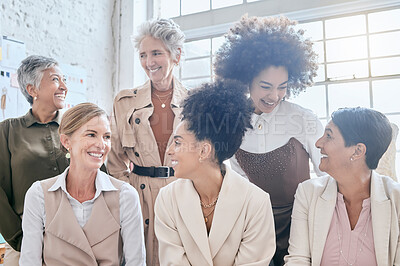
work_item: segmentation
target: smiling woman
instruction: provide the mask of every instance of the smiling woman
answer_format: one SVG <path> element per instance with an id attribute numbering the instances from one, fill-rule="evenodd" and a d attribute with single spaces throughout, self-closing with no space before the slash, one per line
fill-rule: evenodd
<path id="1" fill-rule="evenodd" d="M 62 173 L 69 163 L 60 149 L 60 143 L 58 129 L 61 118 L 59 112 L 65 105 L 65 99 L 68 90 L 65 83 L 65 78 L 55 59 L 34 55 L 23 60 L 18 70 L 18 81 L 21 91 L 31 105 L 31 109 L 22 117 L 8 119 L 0 123 L 0 201 L 1 217 L 8 217 L 0 219 L 0 232 L 4 237 L 6 241 L 5 265 L 18 265 L 19 253 L 22 238 L 21 219 L 23 213 L 25 193 L 35 181 L 49 178 L 55 175 Z"/>
<path id="2" fill-rule="evenodd" d="M 145 253 L 142 218 L 138 195 L 135 189 L 128 184 L 115 179 L 99 170 L 110 150 L 111 140 L 111 133 L 110 126 L 106 113 L 94 104 L 88 103 L 82 103 L 68 110 L 64 115 L 59 128 L 61 142 L 64 149 L 70 153 L 70 166 L 61 174 L 48 180 L 35 182 L 28 191 L 26 196 L 25 213 L 22 224 L 24 234 L 21 253 L 20 265 L 120 265 L 125 261 L 126 265 L 145 265 Z"/>

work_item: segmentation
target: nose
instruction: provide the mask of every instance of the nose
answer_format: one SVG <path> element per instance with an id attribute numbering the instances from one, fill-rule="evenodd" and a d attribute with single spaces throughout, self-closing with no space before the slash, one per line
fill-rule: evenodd
<path id="1" fill-rule="evenodd" d="M 106 140 L 101 136 L 100 135 L 97 139 L 96 144 L 97 147 L 101 149 L 105 149 L 106 144 Z"/>
<path id="2" fill-rule="evenodd" d="M 65 80 L 61 80 L 59 84 L 59 87 L 61 90 L 68 91 L 68 89 L 66 85 L 66 81 Z"/>
<path id="3" fill-rule="evenodd" d="M 279 100 L 278 88 L 277 90 L 277 88 L 272 88 L 268 95 L 267 94 L 268 99 L 273 101 L 275 102 Z"/>
<path id="4" fill-rule="evenodd" d="M 146 65 L 148 68 L 152 66 L 153 65 L 153 61 L 154 61 L 152 56 L 150 55 L 148 55 L 146 59 Z"/>
<path id="5" fill-rule="evenodd" d="M 320 138 L 316 141 L 315 146 L 320 149 L 322 148 L 321 144 L 322 146 L 322 138 L 324 137 L 322 137 Z"/>
<path id="6" fill-rule="evenodd" d="M 174 152 L 173 145 L 174 147 L 174 142 L 173 142 L 168 146 L 167 150 L 167 154 L 169 155 L 173 155 L 174 154 L 173 150 Z"/>

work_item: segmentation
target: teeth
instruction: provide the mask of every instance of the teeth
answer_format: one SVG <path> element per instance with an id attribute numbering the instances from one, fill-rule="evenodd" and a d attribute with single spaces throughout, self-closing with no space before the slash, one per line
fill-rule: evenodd
<path id="1" fill-rule="evenodd" d="M 174 160 L 171 162 L 174 167 L 178 162 Z"/>
<path id="2" fill-rule="evenodd" d="M 95 153 L 89 153 L 91 152 L 87 153 L 91 156 L 98 158 L 102 158 L 103 156 L 103 154 Z"/>
<path id="3" fill-rule="evenodd" d="M 264 103 L 268 105 L 274 105 L 275 103 L 274 102 L 272 103 L 267 102 L 263 100 L 262 99 L 263 103 Z"/>
<path id="4" fill-rule="evenodd" d="M 322 154 L 321 158 L 322 157 L 323 158 L 327 158 L 329 156 Z"/>
<path id="5" fill-rule="evenodd" d="M 63 94 L 59 94 L 55 95 L 55 96 L 60 99 L 65 100 L 65 95 Z"/>
<path id="6" fill-rule="evenodd" d="M 152 73 L 153 73 L 160 69 L 162 67 L 158 67 L 158 68 L 151 70 L 153 69 L 147 69 Z"/>

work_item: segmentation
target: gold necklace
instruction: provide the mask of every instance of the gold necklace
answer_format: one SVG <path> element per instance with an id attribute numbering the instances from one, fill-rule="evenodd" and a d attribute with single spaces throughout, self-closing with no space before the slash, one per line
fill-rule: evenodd
<path id="1" fill-rule="evenodd" d="M 210 208 L 216 205 L 216 204 L 218 200 L 219 195 L 218 195 L 215 200 L 211 203 L 209 204 L 205 204 L 200 198 L 200 203 L 203 208 Z"/>
<path id="2" fill-rule="evenodd" d="M 206 224 L 208 221 L 208 217 L 214 212 L 215 208 L 213 208 L 209 214 L 205 215 L 204 214 L 203 212 L 203 216 Z"/>
<path id="3" fill-rule="evenodd" d="M 161 107 L 164 108 L 166 107 L 166 104 L 165 104 L 168 100 L 170 95 L 171 97 L 172 93 L 172 90 L 170 93 L 166 95 L 161 97 L 157 94 L 154 92 L 153 93 L 159 100 L 161 103 Z M 160 99 L 163 98 L 165 97 L 167 98 L 163 101 Z"/>

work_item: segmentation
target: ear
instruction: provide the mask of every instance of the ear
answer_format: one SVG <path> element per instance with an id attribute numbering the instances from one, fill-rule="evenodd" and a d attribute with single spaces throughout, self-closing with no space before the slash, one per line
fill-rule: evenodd
<path id="1" fill-rule="evenodd" d="M 359 143 L 355 145 L 354 154 L 352 156 L 353 160 L 355 160 L 365 157 L 366 152 L 367 148 L 366 148 L 365 144 L 361 143 Z"/>
<path id="2" fill-rule="evenodd" d="M 201 143 L 200 155 L 200 159 L 202 160 L 207 159 L 212 159 L 213 157 L 212 144 L 207 141 L 205 141 Z"/>
<path id="3" fill-rule="evenodd" d="M 26 89 L 30 96 L 35 97 L 37 96 L 37 90 L 35 86 L 31 84 L 28 84 L 26 88 Z"/>
<path id="4" fill-rule="evenodd" d="M 178 48 L 178 52 L 179 50 L 178 54 L 177 54 L 175 59 L 174 62 L 175 63 L 178 65 L 180 61 L 182 52 L 181 48 Z"/>
<path id="5" fill-rule="evenodd" d="M 65 134 L 60 134 L 60 140 L 61 144 L 65 147 L 64 148 L 68 150 L 70 147 L 70 140 L 69 136 L 68 136 Z"/>

